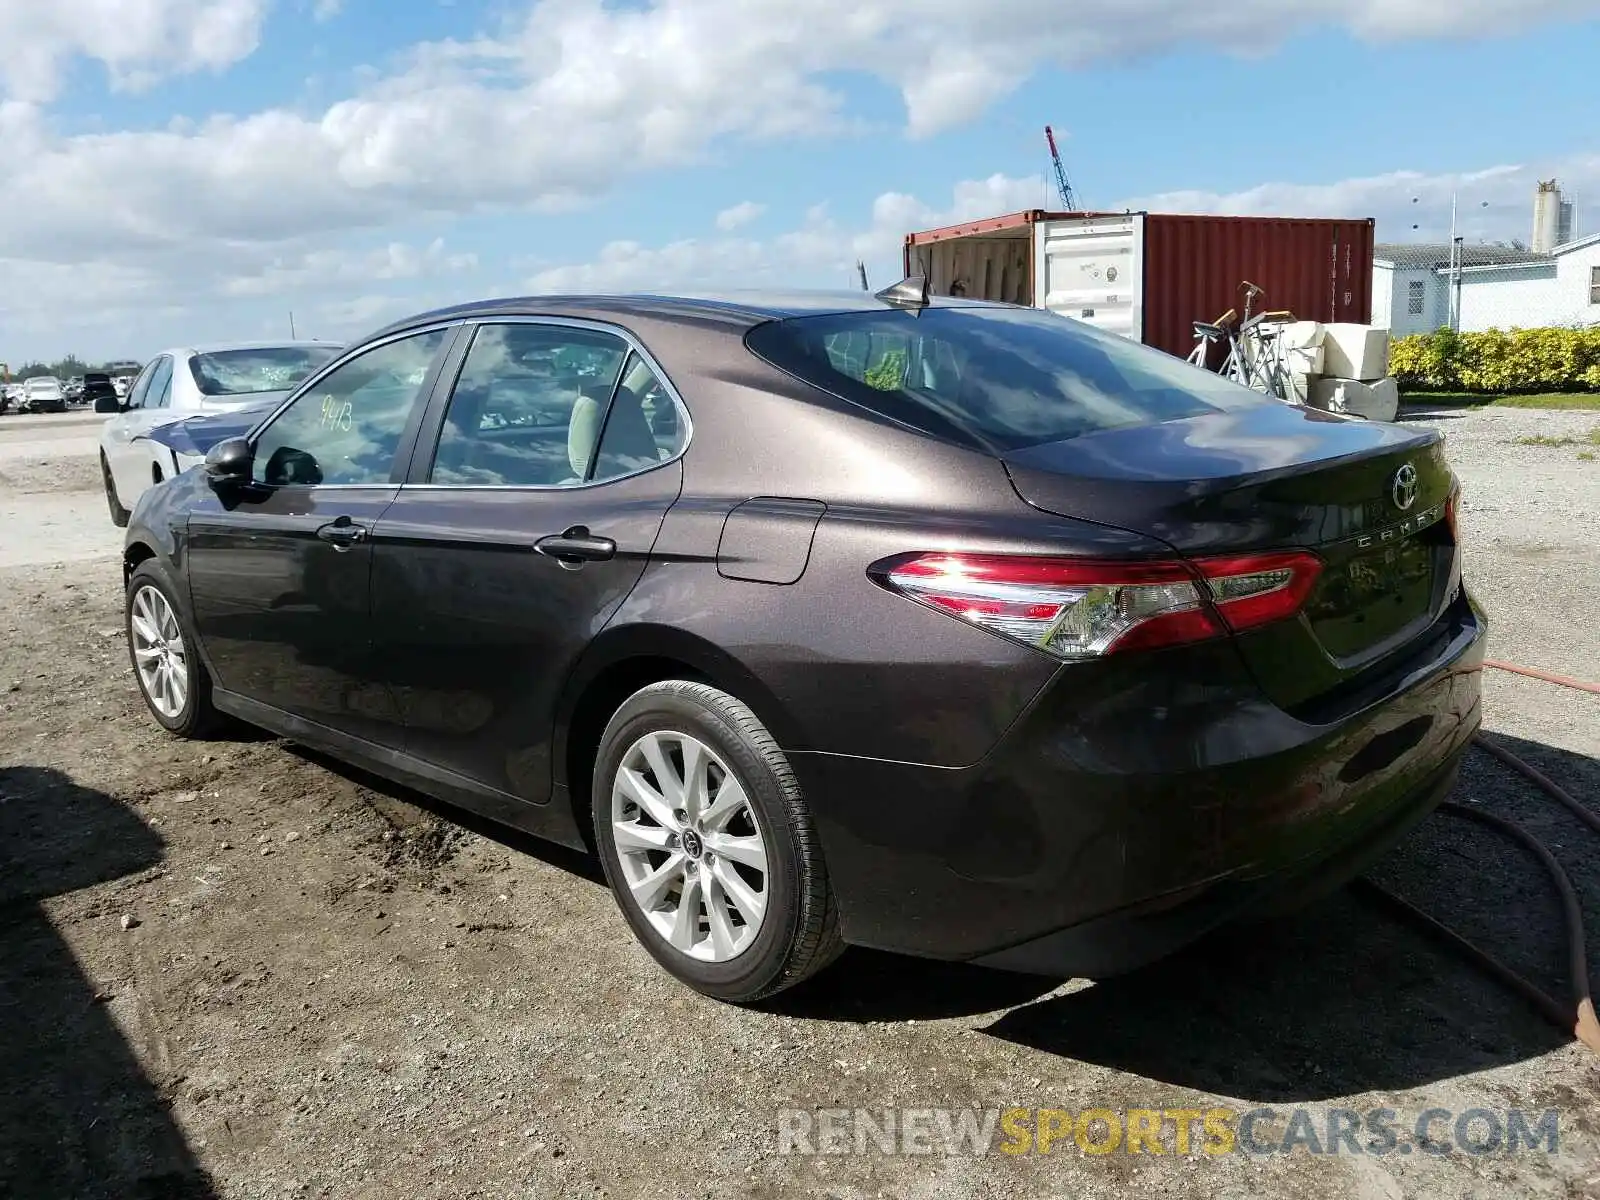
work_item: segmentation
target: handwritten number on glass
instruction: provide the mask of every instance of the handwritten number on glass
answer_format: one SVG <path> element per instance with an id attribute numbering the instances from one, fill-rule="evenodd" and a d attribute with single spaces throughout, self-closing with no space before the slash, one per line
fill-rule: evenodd
<path id="1" fill-rule="evenodd" d="M 323 427 L 348 433 L 352 427 L 353 408 L 350 399 L 341 400 L 331 394 L 324 396 L 321 405 L 321 423 Z"/>

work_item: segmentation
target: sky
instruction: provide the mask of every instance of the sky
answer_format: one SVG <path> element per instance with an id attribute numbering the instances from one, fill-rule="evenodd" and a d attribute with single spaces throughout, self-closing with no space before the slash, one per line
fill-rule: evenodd
<path id="1" fill-rule="evenodd" d="M 1454 192 L 1469 240 L 1529 238 L 1535 180 L 1556 177 L 1576 204 L 1579 233 L 1600 233 L 1600 114 L 1593 81 L 1600 50 L 1600 0 L 1238 0 L 1217 7 L 1183 0 L 423 0 L 0 0 L 0 360 L 145 358 L 168 346 L 290 334 L 346 340 L 406 313 L 493 295 L 761 286 L 854 286 L 858 258 L 876 288 L 898 278 L 903 234 L 968 218 L 1056 204 L 1042 127 L 1055 127 L 1080 204 L 1097 209 L 1376 217 L 1380 241 L 1444 240 Z"/>

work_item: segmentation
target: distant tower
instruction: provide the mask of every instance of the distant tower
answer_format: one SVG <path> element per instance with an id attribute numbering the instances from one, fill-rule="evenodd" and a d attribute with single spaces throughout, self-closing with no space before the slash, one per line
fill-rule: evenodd
<path id="1" fill-rule="evenodd" d="M 1572 205 L 1564 200 L 1556 179 L 1537 182 L 1535 197 L 1531 249 L 1537 253 L 1549 253 L 1558 245 L 1570 239 L 1572 224 Z"/>
<path id="2" fill-rule="evenodd" d="M 1557 245 L 1563 245 L 1575 239 L 1576 233 L 1574 226 L 1574 202 L 1569 199 L 1563 199 L 1559 206 L 1557 226 Z"/>

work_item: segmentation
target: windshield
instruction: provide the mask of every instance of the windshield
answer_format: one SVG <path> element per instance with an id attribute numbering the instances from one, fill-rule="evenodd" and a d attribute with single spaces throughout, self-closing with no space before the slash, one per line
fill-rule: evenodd
<path id="1" fill-rule="evenodd" d="M 1114 428 L 1151 424 L 1266 403 L 1266 398 L 1178 358 L 1048 312 L 1017 307 L 931 307 L 919 313 L 892 309 L 792 318 L 756 326 L 746 335 L 749 349 L 779 368 L 844 399 L 922 431 L 1000 452 Z"/>
<path id="2" fill-rule="evenodd" d="M 229 396 L 290 390 L 314 370 L 331 360 L 339 350 L 333 346 L 267 346 L 196 354 L 190 360 L 190 371 L 199 390 L 204 396 Z"/>
<path id="3" fill-rule="evenodd" d="M 53 377 L 36 377 L 27 381 L 24 386 L 26 390 L 36 392 L 52 392 L 59 391 L 61 387 L 60 381 Z"/>

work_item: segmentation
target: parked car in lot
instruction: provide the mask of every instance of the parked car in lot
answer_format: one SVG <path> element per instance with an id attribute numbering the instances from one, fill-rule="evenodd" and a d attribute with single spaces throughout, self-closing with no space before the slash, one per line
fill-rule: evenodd
<path id="1" fill-rule="evenodd" d="M 33 413 L 63 413 L 67 411 L 66 397 L 60 380 L 52 376 L 36 376 L 23 382 L 23 395 L 18 412 Z"/>
<path id="2" fill-rule="evenodd" d="M 110 376 L 102 372 L 85 373 L 80 385 L 79 403 L 91 407 L 105 400 L 116 404 L 119 400 Z"/>
<path id="3" fill-rule="evenodd" d="M 240 343 L 165 351 L 148 361 L 124 399 L 102 391 L 94 401 L 94 411 L 108 415 L 100 437 L 100 462 L 108 508 L 114 524 L 125 525 L 141 491 L 164 478 L 170 455 L 158 450 L 145 435 L 162 424 L 199 413 L 222 413 L 279 401 L 310 372 L 327 362 L 338 351 L 338 344 L 318 341 Z"/>
<path id="4" fill-rule="evenodd" d="M 347 349 L 244 435 L 210 443 L 204 466 L 147 491 L 127 528 L 124 568 L 131 666 L 154 719 L 179 736 L 203 736 L 235 717 L 557 842 L 595 848 L 628 925 L 666 970 L 707 995 L 743 1002 L 786 988 L 828 963 L 844 943 L 1019 969 L 1104 976 L 1150 961 L 1229 919 L 1279 911 L 1349 877 L 1444 798 L 1478 721 L 1485 620 L 1461 583 L 1456 482 L 1436 433 L 1283 405 L 1152 349 L 1047 312 L 927 296 L 911 281 L 884 293 L 499 300 L 432 312 L 393 325 Z"/>

